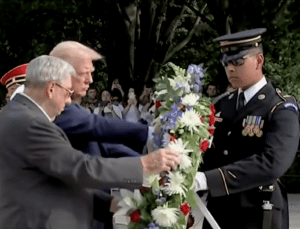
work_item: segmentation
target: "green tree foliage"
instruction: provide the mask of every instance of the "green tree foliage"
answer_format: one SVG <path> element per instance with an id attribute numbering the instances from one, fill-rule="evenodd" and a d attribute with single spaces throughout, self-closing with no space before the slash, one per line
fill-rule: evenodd
<path id="1" fill-rule="evenodd" d="M 300 1 L 292 0 L 264 0 L 244 1 L 222 0 L 90 0 L 83 1 L 73 0 L 54 0 L 50 1 L 30 0 L 2 0 L 0 4 L 0 76 L 17 65 L 29 62 L 32 58 L 44 54 L 48 54 L 57 43 L 66 40 L 75 40 L 87 45 L 101 53 L 106 57 L 103 61 L 96 62 L 96 70 L 94 78 L 100 88 L 109 86 L 114 78 L 119 78 L 124 89 L 130 86 L 140 87 L 147 82 L 151 82 L 154 77 L 158 75 L 163 64 L 170 61 L 185 69 L 190 63 L 202 64 L 206 71 L 206 81 L 217 81 L 221 87 L 227 82 L 225 72 L 219 62 L 220 56 L 217 43 L 212 40 L 216 37 L 231 32 L 261 27 L 269 29 L 264 35 L 265 65 L 264 70 L 285 93 L 294 95 L 300 101 L 299 81 L 300 39 L 298 21 L 298 10 L 300 6 Z M 0 90 L 0 99 L 4 98 L 5 90 L 3 86 Z"/>

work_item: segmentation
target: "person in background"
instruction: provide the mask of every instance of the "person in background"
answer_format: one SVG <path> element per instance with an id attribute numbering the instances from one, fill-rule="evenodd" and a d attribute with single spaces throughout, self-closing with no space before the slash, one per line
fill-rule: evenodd
<path id="1" fill-rule="evenodd" d="M 196 190 L 208 190 L 207 207 L 221 228 L 246 229 L 258 229 L 262 228 L 283 229 L 289 229 L 289 221 L 287 193 L 279 178 L 283 176 L 292 164 L 298 149 L 299 137 L 299 108 L 296 100 L 291 96 L 283 95 L 279 89 L 275 89 L 272 84 L 263 73 L 264 57 L 262 43 L 262 35 L 267 29 L 259 28 L 225 35 L 214 39 L 220 42 L 221 51 L 223 55 L 222 61 L 228 80 L 236 90 L 232 93 L 224 97 L 215 104 L 216 114 L 215 112 L 216 127 L 211 148 L 206 151 L 203 157 L 204 164 L 202 166 L 203 172 L 196 173 Z M 204 229 L 211 228 L 206 219 L 203 226 Z"/>
<path id="2" fill-rule="evenodd" d="M 150 99 L 142 108 L 141 113 L 141 117 L 140 122 L 145 124 L 150 125 L 154 119 L 155 117 L 155 105 L 154 96 L 153 92 L 150 92 L 150 96 L 149 94 Z"/>
<path id="3" fill-rule="evenodd" d="M 98 97 L 98 93 L 97 88 L 95 85 L 91 84 L 87 91 L 87 95 L 85 101 L 82 102 L 83 107 L 85 107 L 90 113 L 94 113 L 95 108 L 97 108 L 99 103 Z"/>
<path id="4" fill-rule="evenodd" d="M 215 82 L 211 82 L 207 85 L 206 89 L 205 94 L 213 100 L 218 94 L 219 93 L 218 91 L 218 87 L 216 83 Z"/>
<path id="5" fill-rule="evenodd" d="M 124 109 L 122 113 L 125 120 L 129 122 L 136 123 L 140 120 L 140 112 L 138 109 L 138 105 L 134 88 L 129 88 L 128 93 L 124 98 Z"/>
<path id="6" fill-rule="evenodd" d="M 114 79 L 114 81 L 112 83 L 111 91 L 113 91 L 115 89 L 119 90 L 122 96 L 122 101 L 123 99 L 125 94 L 120 84 L 118 79 Z"/>
<path id="7" fill-rule="evenodd" d="M 223 97 L 228 95 L 236 90 L 232 85 L 232 84 L 228 82 L 225 92 L 218 96 L 213 100 L 213 104 L 216 104 L 219 100 L 223 98 Z"/>
<path id="8" fill-rule="evenodd" d="M 101 101 L 99 102 L 98 106 L 95 110 L 94 113 L 104 117 L 110 117 L 122 119 L 122 114 L 118 106 L 115 105 L 112 101 L 112 97 L 110 92 L 108 89 L 104 89 L 104 90 L 100 92 Z"/>
<path id="9" fill-rule="evenodd" d="M 153 95 L 153 91 L 151 87 L 146 84 L 145 84 L 142 92 L 140 96 L 139 95 L 139 99 L 138 102 L 139 106 L 138 108 L 140 112 L 141 112 L 143 108 L 147 103 L 151 102 L 150 94 L 152 93 Z"/>
<path id="10" fill-rule="evenodd" d="M 121 93 L 118 89 L 114 88 L 111 92 L 112 99 L 112 103 L 113 105 L 118 107 L 118 108 L 121 113 L 121 117 L 119 118 L 122 118 L 122 113 L 124 109 L 123 104 L 123 97 Z"/>
<path id="11" fill-rule="evenodd" d="M 18 66 L 12 69 L 2 76 L 0 82 L 1 80 L 1 84 L 5 86 L 7 90 L 6 97 L 5 96 L 6 103 L 8 103 L 12 94 L 14 93 L 14 91 L 26 81 L 26 70 L 28 66 L 28 63 L 26 63 Z"/>

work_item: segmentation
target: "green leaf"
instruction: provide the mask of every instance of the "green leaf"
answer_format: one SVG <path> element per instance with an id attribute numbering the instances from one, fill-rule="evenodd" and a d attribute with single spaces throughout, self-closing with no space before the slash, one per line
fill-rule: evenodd
<path id="1" fill-rule="evenodd" d="M 178 223 L 178 224 L 185 225 L 186 225 L 186 219 L 182 212 L 180 212 Z"/>
<path id="2" fill-rule="evenodd" d="M 186 200 L 192 208 L 197 206 L 197 200 L 195 195 L 196 195 L 194 191 L 192 190 L 188 190 L 186 194 Z"/>

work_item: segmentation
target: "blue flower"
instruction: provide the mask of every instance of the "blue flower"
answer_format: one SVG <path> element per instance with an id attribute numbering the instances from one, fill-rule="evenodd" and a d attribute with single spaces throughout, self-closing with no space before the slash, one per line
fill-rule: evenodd
<path id="1" fill-rule="evenodd" d="M 201 77 L 199 75 L 195 75 L 195 76 L 194 80 L 196 84 L 201 85 Z"/>
<path id="2" fill-rule="evenodd" d="M 200 86 L 198 85 L 194 85 L 193 90 L 194 93 L 199 93 L 200 91 Z"/>
<path id="3" fill-rule="evenodd" d="M 202 67 L 200 66 L 202 65 L 198 65 L 195 69 L 195 76 L 200 76 L 198 77 L 203 78 L 204 76 L 204 71 Z"/>
<path id="4" fill-rule="evenodd" d="M 188 70 L 188 73 L 192 75 L 192 73 L 193 75 L 197 66 L 194 64 L 190 64 L 188 67 L 187 72 Z"/>
<path id="5" fill-rule="evenodd" d="M 175 103 L 173 103 L 171 107 L 172 112 L 176 112 L 178 109 L 178 105 Z M 182 99 L 181 98 L 181 100 L 182 100 Z"/>
<path id="6" fill-rule="evenodd" d="M 157 199 L 156 198 L 156 203 L 161 204 L 165 203 L 167 201 L 166 197 L 162 197 Z"/>
<path id="7" fill-rule="evenodd" d="M 149 227 L 145 227 L 142 229 L 160 229 L 160 227 L 156 224 L 153 222 L 152 222 L 147 226 Z"/>

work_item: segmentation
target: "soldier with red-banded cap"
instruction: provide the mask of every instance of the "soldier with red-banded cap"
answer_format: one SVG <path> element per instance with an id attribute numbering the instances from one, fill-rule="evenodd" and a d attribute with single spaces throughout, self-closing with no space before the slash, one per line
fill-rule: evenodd
<path id="1" fill-rule="evenodd" d="M 1 80 L 1 84 L 5 86 L 7 90 L 6 99 L 7 103 L 8 102 L 11 96 L 16 89 L 22 84 L 26 81 L 26 70 L 28 66 L 28 64 L 22 64 L 12 69 L 2 76 Z"/>
<path id="2" fill-rule="evenodd" d="M 237 90 L 222 98 L 215 104 L 216 114 L 216 120 L 214 137 L 211 148 L 204 155 L 203 172 L 197 174 L 196 190 L 208 190 L 207 207 L 221 228 L 242 229 L 289 229 L 289 222 L 287 192 L 279 180 L 292 164 L 298 149 L 299 135 L 299 108 L 296 100 L 291 96 L 283 95 L 280 90 L 275 88 L 263 73 L 264 55 L 262 45 L 262 35 L 267 29 L 260 28 L 238 32 L 219 37 L 214 40 L 220 42 L 220 46 L 223 56 L 221 60 L 229 81 Z M 211 228 L 206 220 L 203 225 L 204 229 Z"/>

